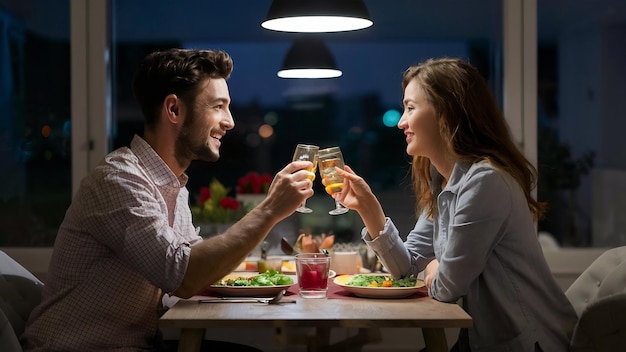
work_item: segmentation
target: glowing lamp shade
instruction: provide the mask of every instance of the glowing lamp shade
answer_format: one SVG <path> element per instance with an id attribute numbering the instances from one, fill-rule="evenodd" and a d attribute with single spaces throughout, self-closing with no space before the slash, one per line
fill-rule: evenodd
<path id="1" fill-rule="evenodd" d="M 265 21 L 260 25 L 264 28 L 271 30 L 289 32 L 317 33 L 322 32 L 336 32 L 357 30 L 369 27 L 373 24 L 369 17 L 368 11 L 362 0 L 273 0 Z"/>
<path id="2" fill-rule="evenodd" d="M 333 78 L 341 76 L 342 72 L 338 68 L 332 55 L 322 41 L 316 38 L 301 38 L 296 40 L 288 52 L 285 58 L 281 70 L 276 74 L 282 78 L 305 78 L 309 79 L 322 78 Z"/>

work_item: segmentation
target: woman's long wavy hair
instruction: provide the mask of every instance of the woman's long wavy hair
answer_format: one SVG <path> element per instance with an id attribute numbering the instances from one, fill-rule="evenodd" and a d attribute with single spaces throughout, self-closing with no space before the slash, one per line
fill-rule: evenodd
<path id="1" fill-rule="evenodd" d="M 507 124 L 485 80 L 473 66 L 462 60 L 454 58 L 440 58 L 428 60 L 418 65 L 411 66 L 404 72 L 402 84 L 404 90 L 411 81 L 416 80 L 425 93 L 428 100 L 434 107 L 439 125 L 439 130 L 443 140 L 447 142 L 447 147 L 459 161 L 473 163 L 483 160 L 488 160 L 495 166 L 511 175 L 519 183 L 525 194 L 529 208 L 535 220 L 541 219 L 545 211 L 545 204 L 537 201 L 532 196 L 532 191 L 537 183 L 537 170 L 524 156 L 513 141 Z M 412 173 L 413 185 L 417 198 L 416 210 L 418 215 L 425 209 L 430 217 L 437 214 L 436 194 L 431 191 L 431 161 L 427 158 L 422 156 L 414 156 L 412 162 Z"/>

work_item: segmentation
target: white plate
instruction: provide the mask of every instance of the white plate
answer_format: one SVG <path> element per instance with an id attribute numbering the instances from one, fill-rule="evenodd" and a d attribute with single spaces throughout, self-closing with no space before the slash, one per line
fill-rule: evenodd
<path id="1" fill-rule="evenodd" d="M 276 286 L 211 286 L 209 290 L 213 295 L 223 297 L 270 297 L 275 295 L 279 292 L 284 289 L 288 289 L 291 285 L 278 285 Z"/>
<path id="2" fill-rule="evenodd" d="M 223 286 L 211 285 L 208 290 L 211 294 L 216 296 L 231 297 L 268 297 L 276 295 L 279 292 L 284 289 L 288 289 L 292 284 L 288 285 L 262 286 Z M 231 279 L 239 277 L 248 277 L 258 275 L 258 273 L 240 272 L 227 275 L 222 279 Z M 297 283 L 297 278 L 292 275 L 286 275 L 293 279 L 294 283 Z"/>
<path id="3" fill-rule="evenodd" d="M 359 297 L 370 298 L 402 298 L 410 296 L 417 292 L 420 288 L 424 286 L 424 282 L 421 280 L 417 280 L 415 287 L 366 287 L 345 285 L 357 275 L 341 275 L 334 278 L 334 283 L 351 293 Z M 365 274 L 372 276 L 385 276 L 381 274 Z"/>

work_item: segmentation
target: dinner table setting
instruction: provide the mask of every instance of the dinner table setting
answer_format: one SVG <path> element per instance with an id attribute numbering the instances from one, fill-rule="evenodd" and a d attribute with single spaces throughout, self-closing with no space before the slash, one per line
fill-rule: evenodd
<path id="1" fill-rule="evenodd" d="M 248 257 L 231 273 L 190 299 L 170 298 L 164 302 L 169 308 L 160 320 L 160 327 L 181 329 L 179 351 L 198 351 L 205 330 L 226 327 L 241 329 L 250 328 L 273 327 L 275 331 L 275 340 L 285 345 L 306 344 L 308 351 L 338 351 L 344 349 L 346 345 L 359 346 L 380 341 L 380 327 L 412 327 L 421 328 L 428 351 L 448 351 L 444 328 L 471 327 L 471 318 L 459 305 L 439 302 L 430 298 L 423 281 L 417 278 L 394 279 L 385 271 L 373 271 L 363 266 L 363 258 L 356 245 L 335 244 L 332 235 L 317 236 L 300 235 L 294 244 L 282 240 L 292 247 L 282 251 L 286 255 L 270 255 L 266 252 L 259 256 Z M 331 341 L 329 331 L 334 328 L 358 328 L 358 334 L 342 341 Z M 315 330 L 314 335 L 289 332 L 292 327 L 309 327 Z M 338 262 L 332 265 L 334 258 Z"/>

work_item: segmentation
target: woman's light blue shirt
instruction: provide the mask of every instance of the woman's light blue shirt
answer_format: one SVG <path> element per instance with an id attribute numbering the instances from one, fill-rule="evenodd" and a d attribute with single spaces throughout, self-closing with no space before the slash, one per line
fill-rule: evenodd
<path id="1" fill-rule="evenodd" d="M 493 167 L 487 160 L 473 164 L 456 164 L 449 181 L 437 197 L 438 213 L 432 222 L 423 213 L 404 243 L 389 218 L 379 237 L 373 240 L 364 228 L 362 234 L 363 239 L 377 254 L 389 272 L 396 278 L 419 274 L 431 260 L 436 258 L 439 262 L 439 271 L 429 290 L 430 296 L 443 302 L 455 302 L 462 298 L 464 309 L 473 317 L 473 328 L 469 329 L 469 341 L 472 351 L 534 351 L 536 341 L 544 351 L 567 351 L 572 331 L 577 319 L 576 313 L 553 277 L 538 242 L 533 219 L 521 187 L 509 174 Z"/>

